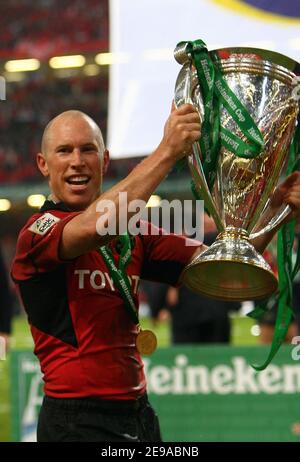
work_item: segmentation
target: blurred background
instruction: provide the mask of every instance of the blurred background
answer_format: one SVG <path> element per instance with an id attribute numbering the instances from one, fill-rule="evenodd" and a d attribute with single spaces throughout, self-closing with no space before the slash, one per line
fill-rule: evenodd
<path id="1" fill-rule="evenodd" d="M 37 0 L 1 0 L 0 5 L 0 75 L 5 81 L 6 96 L 0 102 L 0 332 L 8 340 L 6 358 L 0 358 L 0 441 L 33 440 L 37 411 L 41 396 L 41 380 L 37 366 L 31 353 L 32 343 L 23 310 L 9 274 L 18 233 L 29 216 L 36 212 L 47 196 L 48 188 L 38 171 L 35 162 L 44 125 L 61 111 L 78 108 L 90 115 L 99 125 L 110 150 L 112 159 L 104 184 L 105 190 L 128 174 L 137 163 L 158 145 L 171 104 L 176 78 L 180 68 L 173 58 L 173 49 L 180 40 L 204 39 L 210 49 L 229 46 L 251 46 L 278 51 L 300 62 L 300 3 L 295 1 L 234 0 Z M 185 290 L 144 283 L 141 287 L 141 309 L 144 327 L 151 327 L 158 334 L 159 350 L 146 364 L 148 368 L 150 393 L 162 419 L 163 433 L 168 441 L 265 441 L 269 440 L 298 441 L 300 437 L 300 406 L 295 404 L 300 388 L 300 373 L 298 364 L 290 360 L 290 350 L 282 350 L 274 377 L 262 379 L 251 378 L 241 391 L 233 384 L 229 392 L 222 386 L 242 373 L 233 358 L 247 357 L 244 372 L 249 375 L 250 362 L 266 356 L 274 329 L 276 306 L 259 325 L 245 315 L 253 306 L 252 302 L 228 304 L 201 298 Z M 164 387 L 154 370 L 164 366 L 168 371 L 188 367 L 189 362 L 206 370 L 212 385 L 204 392 L 201 380 L 178 390 Z M 185 169 L 171 172 L 149 201 L 149 207 L 158 207 L 162 199 L 192 199 L 189 172 Z M 226 374 L 214 388 L 213 370 L 226 365 L 233 372 L 230 380 Z M 215 226 L 207 216 L 205 222 L 205 242 L 212 243 L 216 234 Z M 289 331 L 288 344 L 299 334 L 297 309 L 295 320 Z M 276 246 L 273 242 L 266 255 L 276 272 Z M 287 367 L 293 367 L 288 388 L 285 375 Z M 276 426 L 273 418 L 276 412 L 281 412 L 281 423 Z M 185 425 L 178 423 L 179 409 L 185 420 Z M 298 287 L 295 287 L 295 306 L 298 310 Z M 261 419 L 258 425 L 254 415 L 261 412 Z M 190 344 L 197 344 L 197 349 L 191 348 Z M 269 428 L 272 420 L 275 428 Z"/>

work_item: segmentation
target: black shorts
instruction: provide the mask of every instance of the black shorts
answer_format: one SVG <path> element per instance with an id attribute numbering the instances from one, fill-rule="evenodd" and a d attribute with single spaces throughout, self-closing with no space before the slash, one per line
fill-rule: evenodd
<path id="1" fill-rule="evenodd" d="M 37 442 L 143 442 L 160 442 L 161 438 L 158 417 L 149 402 L 146 394 L 136 400 L 103 400 L 91 398 L 75 399 L 59 399 L 45 396 L 41 408 L 38 422 L 37 437 Z"/>

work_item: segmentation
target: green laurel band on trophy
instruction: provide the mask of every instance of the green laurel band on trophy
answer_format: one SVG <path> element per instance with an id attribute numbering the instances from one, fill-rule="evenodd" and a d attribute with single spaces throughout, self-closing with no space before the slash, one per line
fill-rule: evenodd
<path id="1" fill-rule="evenodd" d="M 249 241 L 273 229 L 287 217 L 291 210 L 289 206 L 284 206 L 274 214 L 270 206 L 270 199 L 286 164 L 288 174 L 299 168 L 299 122 L 299 85 L 300 65 L 292 59 L 278 53 L 261 49 L 237 47 L 208 51 L 204 41 L 197 40 L 193 42 L 180 42 L 174 52 L 175 59 L 182 67 L 177 78 L 174 98 L 176 107 L 187 102 L 195 105 L 200 115 L 201 125 L 201 139 L 193 145 L 193 152 L 188 159 L 195 194 L 204 200 L 206 208 L 215 221 L 219 234 L 211 247 L 193 260 L 185 269 L 182 279 L 187 287 L 206 296 L 226 300 L 263 300 L 275 293 L 278 288 L 278 282 L 269 265 Z M 281 344 L 291 319 L 292 281 L 300 265 L 300 251 L 294 268 L 291 263 L 291 253 L 296 223 L 288 223 L 283 226 L 278 239 L 279 290 L 278 295 L 279 310 L 273 344 L 268 358 L 264 365 L 255 367 L 262 370 L 269 363 Z M 252 312 L 252 318 L 261 315 L 267 307 L 263 305 Z"/>

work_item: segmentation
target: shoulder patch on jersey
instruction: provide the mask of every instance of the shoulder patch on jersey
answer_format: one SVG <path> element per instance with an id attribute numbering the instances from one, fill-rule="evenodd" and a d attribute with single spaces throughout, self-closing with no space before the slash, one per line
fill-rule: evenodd
<path id="1" fill-rule="evenodd" d="M 32 232 L 41 235 L 45 235 L 53 226 L 55 224 L 60 221 L 60 218 L 59 218 L 55 216 L 50 213 L 45 213 L 45 214 L 38 218 L 28 229 Z"/>

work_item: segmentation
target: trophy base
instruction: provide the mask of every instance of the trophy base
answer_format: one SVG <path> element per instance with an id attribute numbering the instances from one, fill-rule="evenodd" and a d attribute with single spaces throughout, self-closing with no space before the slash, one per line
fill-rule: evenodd
<path id="1" fill-rule="evenodd" d="M 225 232 L 220 234 L 215 242 L 205 251 L 193 259 L 193 260 L 184 270 L 181 280 L 188 288 L 200 294 L 213 298 L 222 300 L 235 301 L 257 300 L 267 298 L 278 288 L 278 282 L 269 265 L 249 241 L 245 230 L 227 229 Z"/>

